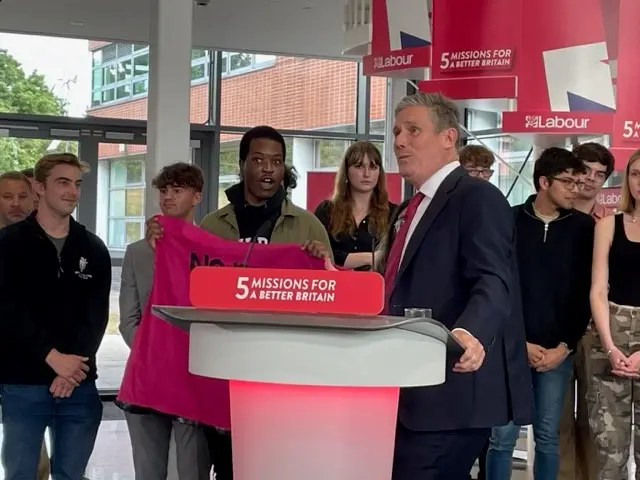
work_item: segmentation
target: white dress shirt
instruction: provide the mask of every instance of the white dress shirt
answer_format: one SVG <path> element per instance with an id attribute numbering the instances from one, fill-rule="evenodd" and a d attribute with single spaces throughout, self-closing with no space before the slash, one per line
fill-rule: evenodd
<path id="1" fill-rule="evenodd" d="M 415 214 L 410 224 L 405 241 L 400 262 L 401 264 L 409 241 L 422 217 L 423 217 L 431 201 L 434 197 L 438 189 L 447 176 L 452 173 L 455 169 L 461 165 L 459 161 L 456 160 L 445 165 L 437 171 L 420 187 L 419 191 L 425 196 L 419 205 Z"/>

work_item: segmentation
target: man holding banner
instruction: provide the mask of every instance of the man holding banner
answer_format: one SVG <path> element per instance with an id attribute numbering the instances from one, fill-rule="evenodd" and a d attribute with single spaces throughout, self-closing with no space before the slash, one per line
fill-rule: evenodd
<path id="1" fill-rule="evenodd" d="M 169 213 L 163 208 L 164 218 L 150 218 L 147 223 L 146 241 L 154 247 L 165 232 L 163 226 L 171 229 L 170 243 L 159 242 L 156 251 L 156 264 L 171 263 L 171 282 L 166 277 L 154 287 L 144 315 L 148 315 L 149 305 L 160 298 L 174 305 L 188 304 L 188 270 L 184 273 L 183 263 L 174 252 L 190 254 L 190 268 L 199 265 L 239 265 L 261 267 L 296 268 L 322 268 L 330 263 L 311 258 L 303 249 L 315 257 L 333 259 L 326 230 L 313 214 L 294 205 L 286 193 L 297 184 L 295 171 L 285 164 L 286 146 L 283 138 L 274 128 L 263 126 L 249 130 L 243 137 L 240 144 L 240 182 L 226 191 L 230 204 L 206 216 L 200 225 L 207 233 L 185 224 L 183 228 L 177 228 L 175 222 L 168 222 Z M 146 345 L 142 345 L 133 360 L 130 356 L 119 398 L 142 400 L 138 404 L 154 404 L 154 409 L 164 412 L 175 411 L 195 413 L 184 416 L 204 424 L 223 428 L 207 429 L 211 457 L 218 480 L 232 479 L 231 451 L 228 412 L 228 389 L 225 384 L 212 379 L 197 378 L 183 372 L 178 374 L 190 393 L 184 401 L 173 398 L 163 401 L 161 391 L 151 392 L 146 365 L 154 362 L 153 357 L 147 360 Z M 146 327 L 153 330 L 154 339 L 162 331 L 169 335 L 185 349 L 186 338 L 181 338 L 165 321 L 157 320 L 153 324 L 147 323 Z M 303 248 L 288 247 L 288 254 L 283 254 L 284 245 L 269 253 L 262 248 L 251 249 L 250 245 L 242 246 L 236 243 L 230 246 L 228 240 L 261 244 L 298 244 Z M 133 330 L 123 327 L 123 336 L 133 342 Z M 213 412 L 209 418 L 193 418 L 204 411 L 205 404 L 207 412 Z M 142 375 L 146 376 L 144 389 L 137 381 Z M 206 395 L 217 398 L 209 404 Z M 182 246 L 175 243 L 182 234 Z M 171 391 L 182 390 L 174 384 Z M 171 377 L 170 372 L 164 371 L 165 377 Z M 145 255 L 153 257 L 149 248 Z M 193 392 L 206 392 L 205 396 Z M 182 359 L 183 351 L 177 356 Z"/>

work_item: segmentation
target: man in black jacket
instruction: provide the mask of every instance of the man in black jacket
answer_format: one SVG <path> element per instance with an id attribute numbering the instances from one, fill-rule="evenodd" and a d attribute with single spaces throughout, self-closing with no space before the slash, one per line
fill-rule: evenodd
<path id="1" fill-rule="evenodd" d="M 78 203 L 82 174 L 87 166 L 71 154 L 54 154 L 43 157 L 35 167 L 36 188 L 39 198 L 39 209 L 24 220 L 0 230 L 0 386 L 2 398 L 2 420 L 4 432 L 2 456 L 6 480 L 36 479 L 41 445 L 46 427 L 50 427 L 54 446 L 51 465 L 53 480 L 73 480 L 81 478 L 92 452 L 102 414 L 102 407 L 96 387 L 96 354 L 107 325 L 111 274 L 111 264 L 108 251 L 101 240 L 74 221 L 71 215 Z"/>
<path id="2" fill-rule="evenodd" d="M 543 152 L 534 167 L 534 182 L 537 192 L 521 205 L 514 207 L 517 238 L 517 255 L 528 356 L 534 388 L 534 420 L 535 456 L 534 475 L 536 480 L 555 479 L 559 468 L 558 431 L 565 394 L 572 371 L 572 353 L 585 331 L 590 317 L 589 296 L 594 228 L 595 224 L 591 217 L 573 208 L 577 192 L 583 185 L 584 164 L 572 153 L 561 148 L 550 148 Z M 487 477 L 496 480 L 507 480 L 511 478 L 511 459 L 520 428 L 514 424 L 493 429 L 487 463 Z"/>

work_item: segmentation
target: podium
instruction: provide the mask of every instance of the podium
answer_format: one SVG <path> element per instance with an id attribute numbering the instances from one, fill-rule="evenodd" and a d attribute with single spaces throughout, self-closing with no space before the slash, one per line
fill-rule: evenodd
<path id="1" fill-rule="evenodd" d="M 391 480 L 399 391 L 399 387 L 417 387 L 437 385 L 445 381 L 446 353 L 461 354 L 463 350 L 445 326 L 431 319 L 382 316 L 353 316 L 247 312 L 187 307 L 152 306 L 154 314 L 189 332 L 189 371 L 194 375 L 230 380 L 230 394 L 234 474 L 236 480 Z"/>

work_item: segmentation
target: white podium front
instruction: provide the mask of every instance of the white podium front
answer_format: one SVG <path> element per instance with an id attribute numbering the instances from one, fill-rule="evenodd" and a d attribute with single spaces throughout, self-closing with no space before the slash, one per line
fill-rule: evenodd
<path id="1" fill-rule="evenodd" d="M 379 316 L 367 317 L 350 316 L 250 313 L 179 307 L 153 306 L 155 315 L 190 331 L 189 371 L 196 375 L 230 380 L 230 392 L 234 480 L 387 480 L 391 479 L 399 388 L 436 385 L 444 382 L 447 351 L 461 353 L 462 349 L 443 325 L 430 319 Z"/>

